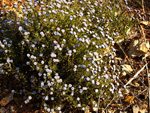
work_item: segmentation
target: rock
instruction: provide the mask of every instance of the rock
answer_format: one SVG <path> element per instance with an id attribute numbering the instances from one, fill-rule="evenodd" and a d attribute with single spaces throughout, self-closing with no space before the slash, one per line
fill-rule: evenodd
<path id="1" fill-rule="evenodd" d="M 13 100 L 13 94 L 11 93 L 9 94 L 0 101 L 0 105 L 2 106 L 6 106 L 9 102 Z"/>
<path id="2" fill-rule="evenodd" d="M 142 39 L 139 39 L 135 40 L 137 39 L 133 40 L 132 41 L 130 44 L 128 53 L 129 57 L 133 57 L 132 58 L 136 57 L 140 57 L 144 55 L 148 52 L 149 48 L 150 48 L 149 41 L 144 42 L 146 41 Z"/>

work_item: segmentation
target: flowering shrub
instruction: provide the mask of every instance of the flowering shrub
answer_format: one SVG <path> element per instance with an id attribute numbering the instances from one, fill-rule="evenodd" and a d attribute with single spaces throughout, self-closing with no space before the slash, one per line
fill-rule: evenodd
<path id="1" fill-rule="evenodd" d="M 85 0 L 66 2 L 65 0 L 35 1 L 28 0 L 24 5 L 22 12 L 22 18 L 16 18 L 9 13 L 6 15 L 6 19 L 2 21 L 0 28 L 1 29 L 0 36 L 0 76 L 6 78 L 14 80 L 9 83 L 14 85 L 12 87 L 6 86 L 3 88 L 7 91 L 8 87 L 12 93 L 24 95 L 25 100 L 25 104 L 29 103 L 36 100 L 38 106 L 48 112 L 56 110 L 61 111 L 61 104 L 67 102 L 75 109 L 84 110 L 86 106 L 91 104 L 91 100 L 95 100 L 97 102 L 100 95 L 100 107 L 105 106 L 107 101 L 113 98 L 111 97 L 118 92 L 118 87 L 119 83 L 117 82 L 120 72 L 120 67 L 114 64 L 115 50 L 113 46 L 118 36 L 123 38 L 126 36 L 125 31 L 128 27 L 132 26 L 137 22 L 134 18 L 127 14 L 130 8 L 123 4 L 127 2 L 120 3 L 116 0 L 104 3 L 91 0 Z M 98 104 L 94 105 L 98 107 Z"/>

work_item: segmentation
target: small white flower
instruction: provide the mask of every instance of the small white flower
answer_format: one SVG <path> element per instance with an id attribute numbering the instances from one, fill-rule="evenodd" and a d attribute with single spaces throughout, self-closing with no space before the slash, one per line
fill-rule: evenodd
<path id="1" fill-rule="evenodd" d="M 85 107 L 82 107 L 83 112 L 85 109 Z"/>
<path id="2" fill-rule="evenodd" d="M 43 49 L 45 46 L 43 43 L 42 45 Z"/>
<path id="3" fill-rule="evenodd" d="M 24 102 L 25 104 L 29 103 L 29 100 L 25 100 Z"/>
<path id="4" fill-rule="evenodd" d="M 47 74 L 48 73 L 52 73 L 52 70 L 48 69 L 46 69 Z"/>
<path id="5" fill-rule="evenodd" d="M 58 107 L 57 110 L 61 110 L 61 107 Z"/>
<path id="6" fill-rule="evenodd" d="M 31 100 L 32 98 L 32 96 L 28 96 L 28 99 Z"/>
<path id="7" fill-rule="evenodd" d="M 83 91 L 81 88 L 79 92 L 82 93 Z"/>
<path id="8" fill-rule="evenodd" d="M 50 95 L 53 95 L 53 92 L 50 92 Z"/>
<path id="9" fill-rule="evenodd" d="M 50 108 L 47 108 L 47 112 L 50 112 Z"/>
<path id="10" fill-rule="evenodd" d="M 78 107 L 81 107 L 81 104 L 78 104 Z"/>
<path id="11" fill-rule="evenodd" d="M 96 81 L 92 80 L 92 84 L 95 84 L 95 82 Z"/>
<path id="12" fill-rule="evenodd" d="M 59 62 L 59 59 L 53 59 L 53 62 Z"/>
<path id="13" fill-rule="evenodd" d="M 44 82 L 42 80 L 41 85 L 42 88 L 44 86 Z"/>
<path id="14" fill-rule="evenodd" d="M 30 62 L 28 61 L 27 60 L 26 65 L 30 65 Z"/>
<path id="15" fill-rule="evenodd" d="M 47 95 L 45 98 L 46 102 L 49 98 Z"/>
<path id="16" fill-rule="evenodd" d="M 72 87 L 72 84 L 69 84 L 69 87 Z"/>
<path id="17" fill-rule="evenodd" d="M 3 74 L 3 71 L 5 70 L 1 69 L 0 70 L 0 74 Z"/>
<path id="18" fill-rule="evenodd" d="M 71 90 L 74 90 L 74 87 L 72 87 Z"/>
<path id="19" fill-rule="evenodd" d="M 19 26 L 18 30 L 19 28 L 19 31 L 21 31 L 23 30 L 22 26 Z"/>
<path id="20" fill-rule="evenodd" d="M 89 77 L 86 78 L 88 82 L 90 79 Z"/>
<path id="21" fill-rule="evenodd" d="M 55 20 L 51 19 L 50 18 L 50 22 L 53 22 Z"/>
<path id="22" fill-rule="evenodd" d="M 76 67 L 75 69 L 74 67 L 73 71 L 77 71 Z"/>
<path id="23" fill-rule="evenodd" d="M 44 32 L 40 32 L 40 34 L 43 38 L 45 36 Z"/>
<path id="24" fill-rule="evenodd" d="M 97 82 L 96 81 L 96 85 L 99 85 L 101 83 Z"/>
<path id="25" fill-rule="evenodd" d="M 51 54 L 51 57 L 56 57 L 56 55 L 53 51 Z"/>
<path id="26" fill-rule="evenodd" d="M 46 22 L 46 19 L 43 19 L 44 22 Z"/>
<path id="27" fill-rule="evenodd" d="M 59 79 L 61 77 L 57 75 L 53 77 L 56 79 Z"/>
<path id="28" fill-rule="evenodd" d="M 74 92 L 71 92 L 72 97 L 74 94 Z"/>
<path id="29" fill-rule="evenodd" d="M 65 31 L 64 29 L 61 30 L 63 34 Z"/>
<path id="30" fill-rule="evenodd" d="M 44 61 L 42 59 L 41 64 L 44 64 Z"/>
<path id="31" fill-rule="evenodd" d="M 26 35 L 31 34 L 29 32 L 25 32 L 24 35 Z"/>
<path id="32" fill-rule="evenodd" d="M 63 95 L 65 95 L 65 92 L 63 90 Z"/>
<path id="33" fill-rule="evenodd" d="M 41 16 L 41 13 L 39 12 L 38 11 L 38 15 Z"/>
<path id="34" fill-rule="evenodd" d="M 80 101 L 80 99 L 81 98 L 77 97 L 77 101 Z"/>
<path id="35" fill-rule="evenodd" d="M 95 89 L 96 94 L 98 91 L 98 89 Z"/>
<path id="36" fill-rule="evenodd" d="M 81 89 L 86 90 L 87 90 L 87 87 L 84 87 Z"/>
<path id="37" fill-rule="evenodd" d="M 37 65 L 37 62 L 34 62 L 34 65 Z"/>
<path id="38" fill-rule="evenodd" d="M 51 100 L 54 100 L 54 97 L 51 97 Z M 52 110 L 52 109 L 51 108 L 51 110 Z"/>

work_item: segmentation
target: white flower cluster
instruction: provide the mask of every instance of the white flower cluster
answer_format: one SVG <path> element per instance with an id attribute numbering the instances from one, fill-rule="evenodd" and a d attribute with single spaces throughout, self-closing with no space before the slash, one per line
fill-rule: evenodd
<path id="1" fill-rule="evenodd" d="M 0 63 L 0 75 L 5 72 L 2 66 L 11 66 L 14 71 L 14 77 L 17 79 L 21 78 L 20 75 L 25 75 L 24 77 L 28 79 L 29 75 L 29 85 L 33 91 L 24 99 L 26 104 L 30 102 L 30 100 L 35 99 L 38 94 L 45 103 L 43 105 L 44 110 L 48 112 L 53 112 L 56 110 L 61 113 L 62 107 L 58 105 L 54 106 L 55 101 L 59 101 L 61 102 L 68 101 L 71 103 L 76 103 L 75 107 L 76 106 L 83 109 L 85 108 L 84 103 L 84 98 L 91 98 L 98 99 L 100 96 L 94 96 L 100 94 L 102 99 L 107 95 L 103 90 L 108 90 L 112 95 L 117 90 L 117 86 L 120 86 L 116 79 L 119 79 L 119 69 L 114 63 L 114 58 L 117 51 L 112 47 L 115 43 L 115 39 L 119 34 L 117 30 L 110 27 L 115 27 L 114 22 L 118 23 L 116 16 L 112 15 L 115 18 L 112 18 L 108 15 L 112 14 L 113 10 L 119 8 L 119 4 L 115 5 L 115 7 L 112 7 L 113 2 L 108 2 L 108 6 L 104 7 L 102 2 L 89 0 L 79 0 L 76 4 L 76 1 L 67 2 L 66 0 L 52 0 L 48 2 L 27 0 L 23 9 L 24 16 L 22 20 L 17 22 L 17 29 L 20 34 L 17 38 L 18 41 L 15 42 L 15 39 L 8 38 L 0 39 L 0 54 L 5 52 L 7 56 L 4 63 Z M 14 57 L 8 55 L 10 54 L 14 54 L 9 51 L 11 47 L 15 45 L 14 43 L 18 43 L 17 48 L 14 47 L 15 51 L 14 53 L 19 51 L 21 56 L 17 59 L 13 59 Z M 5 29 L 1 29 L 1 33 L 5 36 L 8 31 Z M 28 89 L 22 88 L 19 93 L 27 92 Z M 20 61 L 21 58 L 23 64 L 17 64 L 16 60 Z M 10 21 L 6 21 L 7 24 L 15 24 Z M 111 79 L 113 79 L 115 83 L 111 83 Z M 93 93 L 93 98 L 92 96 L 88 93 Z M 11 93 L 15 93 L 14 89 Z M 127 8 L 129 11 L 130 9 L 128 6 Z M 127 1 L 124 2 L 127 4 Z M 14 63 L 14 65 L 10 65 Z"/>

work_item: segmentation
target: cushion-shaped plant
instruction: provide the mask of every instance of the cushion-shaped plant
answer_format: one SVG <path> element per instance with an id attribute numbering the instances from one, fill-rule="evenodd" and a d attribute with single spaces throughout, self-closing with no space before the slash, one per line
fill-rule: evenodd
<path id="1" fill-rule="evenodd" d="M 91 104 L 90 101 L 93 100 L 98 101 L 99 96 L 101 98 L 101 102 L 100 106 L 105 106 L 105 103 L 118 91 L 117 87 L 118 83 L 117 80 L 120 73 L 120 68 L 114 64 L 115 50 L 113 46 L 117 37 L 126 36 L 124 31 L 127 27 L 135 24 L 136 20 L 132 21 L 130 16 L 123 17 L 127 12 L 119 12 L 120 8 L 125 9 L 125 7 L 117 1 L 109 2 L 104 4 L 101 2 L 89 0 L 68 2 L 56 0 L 46 1 L 29 1 L 25 3 L 23 10 L 23 17 L 17 21 L 10 17 L 3 21 L 0 34 L 2 37 L 0 40 L 0 68 L 0 76 L 6 76 L 15 79 L 15 83 L 11 82 L 14 86 L 16 93 L 25 95 L 25 103 L 28 103 L 33 100 L 38 100 L 37 104 L 49 112 L 52 109 L 59 110 L 61 109 L 60 105 L 65 102 L 67 102 L 74 108 L 84 109 L 86 106 Z"/>

